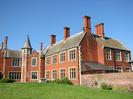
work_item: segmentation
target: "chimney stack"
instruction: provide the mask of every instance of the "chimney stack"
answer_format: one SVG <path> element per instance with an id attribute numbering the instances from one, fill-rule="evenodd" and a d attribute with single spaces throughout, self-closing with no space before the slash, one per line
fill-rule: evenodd
<path id="1" fill-rule="evenodd" d="M 69 36 L 70 38 L 70 28 L 68 27 L 64 27 L 64 40 L 66 40 Z"/>
<path id="2" fill-rule="evenodd" d="M 40 51 L 44 50 L 43 49 L 43 43 L 41 41 L 40 46 Z"/>
<path id="3" fill-rule="evenodd" d="M 53 35 L 52 33 L 51 38 L 51 44 L 52 46 L 55 42 L 56 44 L 56 35 Z"/>
<path id="4" fill-rule="evenodd" d="M 104 38 L 104 23 L 99 23 L 101 24 L 98 24 L 94 27 L 96 27 L 96 34 L 102 38 Z"/>
<path id="5" fill-rule="evenodd" d="M 6 49 L 7 49 L 8 38 L 7 35 L 4 39 L 3 48 Z"/>
<path id="6" fill-rule="evenodd" d="M 1 49 L 3 49 L 3 41 L 1 44 Z"/>
<path id="7" fill-rule="evenodd" d="M 91 33 L 91 17 L 87 16 L 84 16 L 84 32 Z"/>

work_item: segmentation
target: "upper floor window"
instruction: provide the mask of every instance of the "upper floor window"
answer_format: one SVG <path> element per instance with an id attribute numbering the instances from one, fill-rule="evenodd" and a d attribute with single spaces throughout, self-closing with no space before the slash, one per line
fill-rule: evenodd
<path id="1" fill-rule="evenodd" d="M 37 60 L 38 59 L 34 58 L 32 60 L 32 66 L 36 66 L 37 62 Z"/>
<path id="2" fill-rule="evenodd" d="M 130 60 L 129 57 L 129 52 L 125 52 L 125 53 L 124 57 L 125 61 L 129 61 Z"/>
<path id="3" fill-rule="evenodd" d="M 70 68 L 69 71 L 69 76 L 70 80 L 75 80 L 76 78 L 76 68 Z"/>
<path id="4" fill-rule="evenodd" d="M 46 57 L 46 65 L 50 64 L 50 57 Z"/>
<path id="5" fill-rule="evenodd" d="M 66 61 L 65 60 L 65 52 L 61 53 L 60 54 L 60 62 Z"/>
<path id="6" fill-rule="evenodd" d="M 57 55 L 54 55 L 53 58 L 53 64 L 56 64 L 57 62 Z"/>
<path id="7" fill-rule="evenodd" d="M 19 67 L 20 65 L 20 59 L 19 58 L 15 58 L 14 60 L 13 58 L 12 65 L 14 67 Z"/>
<path id="8" fill-rule="evenodd" d="M 37 72 L 32 72 L 31 77 L 31 79 L 37 79 Z"/>
<path id="9" fill-rule="evenodd" d="M 69 60 L 75 60 L 76 58 L 75 49 L 71 50 L 69 50 Z"/>
<path id="10" fill-rule="evenodd" d="M 53 70 L 53 80 L 57 79 L 57 70 Z"/>
<path id="11" fill-rule="evenodd" d="M 121 53 L 118 49 L 116 52 L 115 50 L 115 59 L 116 61 L 120 61 L 121 59 Z"/>
<path id="12" fill-rule="evenodd" d="M 106 55 L 106 60 L 111 60 L 111 50 L 110 49 L 106 49 L 106 53 L 105 51 Z"/>

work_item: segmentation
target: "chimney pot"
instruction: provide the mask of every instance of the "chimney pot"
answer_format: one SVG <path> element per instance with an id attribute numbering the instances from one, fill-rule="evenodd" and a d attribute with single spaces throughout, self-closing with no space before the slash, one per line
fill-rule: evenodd
<path id="1" fill-rule="evenodd" d="M 70 28 L 68 27 L 64 27 L 64 40 L 66 40 L 69 36 L 70 38 Z"/>
<path id="2" fill-rule="evenodd" d="M 101 24 L 98 24 L 94 27 L 96 27 L 96 34 L 101 37 L 104 38 L 104 23 L 99 23 Z"/>
<path id="3" fill-rule="evenodd" d="M 87 32 L 91 33 L 91 17 L 87 16 L 84 16 L 84 32 L 86 32 L 89 33 Z"/>
<path id="4" fill-rule="evenodd" d="M 52 33 L 51 38 L 51 44 L 52 46 L 55 42 L 56 44 L 56 35 L 53 35 Z"/>

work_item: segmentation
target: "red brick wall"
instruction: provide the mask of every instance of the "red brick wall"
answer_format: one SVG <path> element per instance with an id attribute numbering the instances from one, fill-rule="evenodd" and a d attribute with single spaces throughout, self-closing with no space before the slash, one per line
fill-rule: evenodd
<path id="1" fill-rule="evenodd" d="M 46 66 L 45 65 L 45 70 L 50 70 L 50 75 L 51 73 L 50 80 L 52 80 L 52 72 L 53 70 L 57 70 L 57 79 L 61 79 L 59 77 L 59 71 L 61 68 L 65 68 L 66 72 L 66 77 L 69 78 L 69 68 L 72 67 L 76 67 L 76 80 L 72 80 L 73 83 L 75 84 L 79 84 L 79 76 L 78 67 L 79 69 L 78 64 L 78 50 L 76 47 L 76 60 L 72 61 L 69 61 L 68 58 L 68 50 L 65 51 L 66 58 L 65 56 L 66 60 L 62 63 L 58 62 L 60 61 L 59 58 L 59 53 L 55 54 L 57 55 L 57 63 L 55 64 L 52 63 L 52 57 L 53 55 L 47 57 L 50 57 L 50 64 Z"/>
<path id="2" fill-rule="evenodd" d="M 104 48 L 102 48 L 102 46 L 98 41 L 97 46 L 97 50 L 98 62 L 102 64 L 106 63 L 104 61 Z"/>
<path id="3" fill-rule="evenodd" d="M 39 77 L 40 74 L 39 73 L 39 56 L 37 52 L 35 51 L 33 51 L 31 55 L 29 57 L 28 64 L 28 68 L 29 76 L 28 81 L 33 82 L 38 82 L 38 81 Z M 37 72 L 38 74 L 37 76 L 39 76 L 37 77 L 38 79 L 36 80 L 31 79 L 31 73 L 33 72 Z M 32 66 L 32 59 L 34 58 L 38 59 L 37 60 L 36 66 Z"/>
<path id="4" fill-rule="evenodd" d="M 126 67 L 130 67 L 130 64 L 126 61 L 125 61 L 124 57 L 124 53 L 128 51 L 125 51 L 121 50 L 121 59 L 123 60 L 119 61 L 116 61 L 115 59 L 115 55 L 114 51 L 116 50 L 112 49 L 111 48 L 111 52 L 112 60 L 106 60 L 106 55 L 104 54 L 105 65 L 110 66 L 117 66 L 122 68 L 123 69 Z M 104 52 L 106 51 L 105 49 Z"/>
<path id="5" fill-rule="evenodd" d="M 85 37 L 84 38 L 81 43 L 81 57 L 82 61 L 92 61 L 97 62 L 98 61 L 97 52 L 97 44 L 95 39 L 91 33 L 86 33 Z"/>
<path id="6" fill-rule="evenodd" d="M 96 81 L 99 86 L 101 86 L 99 85 L 103 82 L 110 84 L 114 86 L 119 86 L 123 87 L 129 85 L 130 83 L 131 85 L 133 81 L 132 77 L 133 79 L 133 72 L 127 72 L 129 73 L 123 72 L 125 73 L 110 73 L 106 74 L 108 73 L 104 74 L 106 73 L 100 74 L 90 74 L 82 75 L 81 77 L 82 81 L 81 79 L 82 83 L 82 85 L 87 86 L 95 86 Z"/>

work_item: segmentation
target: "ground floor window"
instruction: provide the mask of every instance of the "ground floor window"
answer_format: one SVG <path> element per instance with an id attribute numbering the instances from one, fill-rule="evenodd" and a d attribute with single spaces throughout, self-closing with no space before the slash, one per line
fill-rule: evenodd
<path id="1" fill-rule="evenodd" d="M 69 76 L 70 80 L 72 80 L 76 79 L 76 68 L 70 68 L 69 72 Z"/>
<path id="2" fill-rule="evenodd" d="M 66 77 L 65 70 L 66 69 L 60 69 L 60 79 L 65 78 Z"/>
<path id="3" fill-rule="evenodd" d="M 31 78 L 33 79 L 37 79 L 37 72 L 32 72 Z"/>
<path id="4" fill-rule="evenodd" d="M 53 80 L 57 79 L 57 70 L 53 70 Z"/>
<path id="5" fill-rule="evenodd" d="M 19 72 L 9 72 L 9 79 L 16 80 L 22 79 L 21 78 L 21 73 Z"/>
<path id="6" fill-rule="evenodd" d="M 50 78 L 50 71 L 46 71 L 46 79 L 49 80 Z"/>

